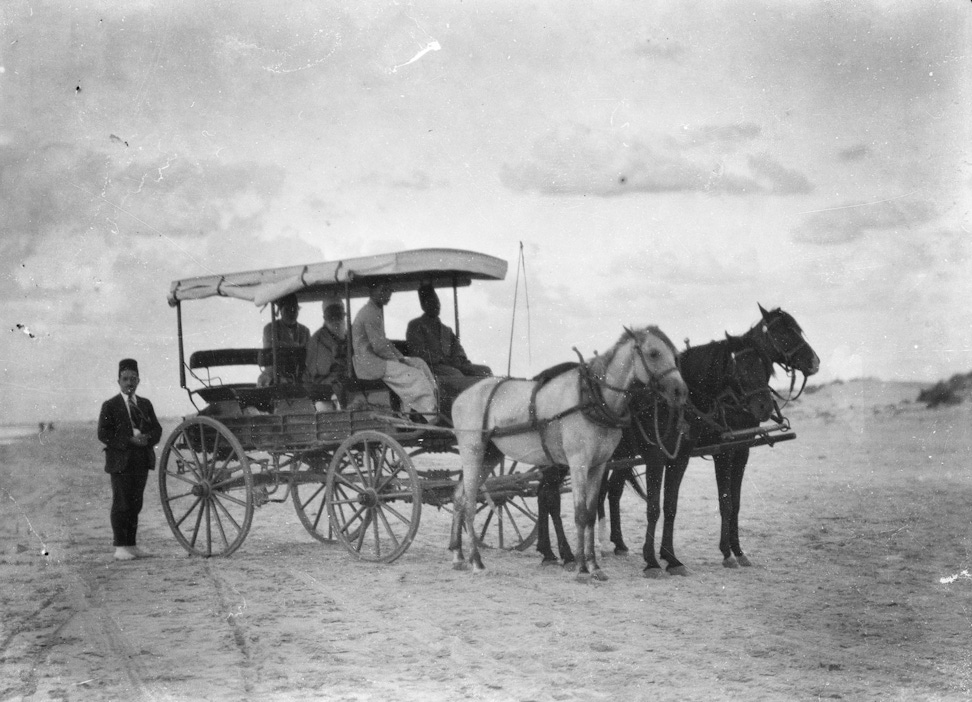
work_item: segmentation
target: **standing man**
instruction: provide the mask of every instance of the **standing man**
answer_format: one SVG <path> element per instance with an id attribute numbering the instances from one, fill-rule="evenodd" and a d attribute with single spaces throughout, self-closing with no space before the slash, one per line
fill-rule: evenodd
<path id="1" fill-rule="evenodd" d="M 381 379 L 401 398 L 403 406 L 418 412 L 430 423 L 436 423 L 438 418 L 438 406 L 434 377 L 425 362 L 418 358 L 404 356 L 385 335 L 383 309 L 390 300 L 392 293 L 390 286 L 383 282 L 375 282 L 369 287 L 369 299 L 356 316 L 352 325 L 353 362 L 356 377 L 367 380 Z"/>
<path id="2" fill-rule="evenodd" d="M 343 406 L 347 402 L 345 386 L 349 373 L 347 360 L 346 325 L 346 315 L 343 302 L 337 297 L 328 297 L 322 301 L 323 317 L 323 326 L 312 335 L 307 345 L 305 367 L 303 378 L 304 383 L 308 385 L 329 385 L 333 394 L 337 396 L 339 403 Z"/>
<path id="3" fill-rule="evenodd" d="M 118 383 L 121 393 L 103 403 L 98 420 L 98 438 L 105 446 L 106 461 L 104 470 L 111 476 L 112 502 L 110 516 L 116 560 L 125 561 L 148 556 L 136 546 L 138 518 L 143 502 L 143 495 L 149 471 L 154 469 L 156 461 L 154 446 L 160 442 L 162 431 L 150 400 L 134 395 L 139 382 L 138 363 L 133 359 L 123 359 L 119 364 Z"/>

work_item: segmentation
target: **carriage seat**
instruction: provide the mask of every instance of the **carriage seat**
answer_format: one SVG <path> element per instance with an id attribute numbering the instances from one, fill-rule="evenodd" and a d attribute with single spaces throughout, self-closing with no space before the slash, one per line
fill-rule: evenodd
<path id="1" fill-rule="evenodd" d="M 205 369 L 205 374 L 195 375 L 205 386 L 192 391 L 210 405 L 222 405 L 226 408 L 236 402 L 240 410 L 251 407 L 263 412 L 273 412 L 281 402 L 287 405 L 295 405 L 308 398 L 307 390 L 299 384 L 281 384 L 264 387 L 258 387 L 256 382 L 248 383 L 223 383 L 218 375 L 214 375 L 210 369 L 231 366 L 259 366 L 265 351 L 261 348 L 232 348 L 197 351 L 191 354 L 188 365 L 191 370 Z M 278 349 L 278 353 L 282 351 L 286 353 L 295 350 L 289 349 Z"/>

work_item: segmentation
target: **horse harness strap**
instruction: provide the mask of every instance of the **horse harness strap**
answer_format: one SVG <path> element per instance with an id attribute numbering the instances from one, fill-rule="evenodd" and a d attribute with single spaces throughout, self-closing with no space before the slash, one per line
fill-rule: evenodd
<path id="1" fill-rule="evenodd" d="M 589 365 L 585 363 L 579 351 L 573 349 L 580 359 L 578 367 L 579 379 L 579 391 L 580 403 L 578 407 L 589 421 L 604 428 L 617 429 L 629 426 L 631 422 L 631 416 L 626 406 L 623 414 L 616 413 L 607 405 L 602 392 L 602 383 L 591 370 Z M 609 388 L 627 394 L 628 390 Z"/>
<path id="2" fill-rule="evenodd" d="M 548 425 L 574 413 L 581 412 L 592 422 L 604 427 L 615 428 L 626 426 L 630 419 L 629 413 L 620 417 L 607 407 L 600 392 L 599 385 L 586 364 L 582 362 L 578 365 L 581 402 L 550 417 L 542 418 L 537 416 L 536 398 L 539 391 L 551 377 L 535 379 L 529 402 L 529 422 L 503 427 L 488 428 L 489 409 L 500 386 L 512 379 L 506 378 L 499 381 L 491 390 L 486 403 L 486 410 L 483 416 L 483 436 L 486 441 L 498 438 L 531 432 L 537 432 L 544 455 L 551 464 L 559 463 L 551 454 L 546 438 L 546 429 Z M 592 395 L 596 396 L 596 400 L 592 399 Z"/>

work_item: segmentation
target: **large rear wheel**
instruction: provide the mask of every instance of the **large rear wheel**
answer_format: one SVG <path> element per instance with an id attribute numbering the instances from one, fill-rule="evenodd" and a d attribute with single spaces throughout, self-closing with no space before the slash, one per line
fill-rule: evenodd
<path id="1" fill-rule="evenodd" d="M 253 481 L 249 460 L 236 437 L 221 423 L 209 417 L 197 416 L 186 420 L 173 431 L 164 445 L 159 466 L 159 490 L 163 511 L 176 539 L 191 554 L 203 556 L 229 556 L 242 544 L 250 528 L 254 508 Z"/>
<path id="2" fill-rule="evenodd" d="M 421 514 L 422 488 L 411 458 L 396 440 L 378 431 L 363 431 L 352 435 L 335 451 L 328 473 L 325 500 L 331 525 L 338 540 L 354 555 L 363 560 L 390 563 L 400 557 L 409 547 L 417 531 Z"/>

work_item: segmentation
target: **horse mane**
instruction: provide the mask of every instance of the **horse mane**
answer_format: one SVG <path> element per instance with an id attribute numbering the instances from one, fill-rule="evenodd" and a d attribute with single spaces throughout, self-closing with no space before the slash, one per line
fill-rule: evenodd
<path id="1" fill-rule="evenodd" d="M 684 379 L 689 388 L 690 396 L 695 396 L 694 401 L 709 400 L 720 390 L 725 378 L 726 368 L 731 351 L 729 341 L 711 341 L 705 344 L 693 346 L 682 353 L 680 368 Z M 715 380 L 717 387 L 713 388 L 705 387 Z"/>

